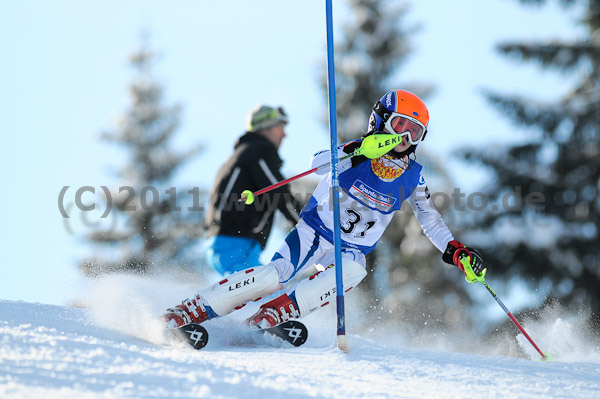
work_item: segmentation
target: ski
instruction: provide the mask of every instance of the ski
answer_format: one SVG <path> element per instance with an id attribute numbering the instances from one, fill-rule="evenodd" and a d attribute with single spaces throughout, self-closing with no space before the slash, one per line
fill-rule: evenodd
<path id="1" fill-rule="evenodd" d="M 191 345 L 194 349 L 199 350 L 205 347 L 208 343 L 209 335 L 207 331 L 204 327 L 199 324 L 192 323 L 171 330 L 178 339 L 182 341 Z"/>
<path id="2" fill-rule="evenodd" d="M 308 337 L 308 331 L 304 324 L 296 320 L 289 320 L 274 327 L 256 330 L 261 332 L 279 342 L 286 342 L 296 347 L 303 345 L 306 341 Z M 197 350 L 204 348 L 208 344 L 209 336 L 208 331 L 200 324 L 192 323 L 170 330 L 175 336 L 179 340 L 190 345 Z"/>
<path id="3" fill-rule="evenodd" d="M 258 330 L 273 337 L 277 337 L 292 345 L 296 347 L 300 346 L 305 343 L 308 337 L 308 331 L 304 324 L 296 320 L 289 320 L 278 325 L 274 327 Z"/>

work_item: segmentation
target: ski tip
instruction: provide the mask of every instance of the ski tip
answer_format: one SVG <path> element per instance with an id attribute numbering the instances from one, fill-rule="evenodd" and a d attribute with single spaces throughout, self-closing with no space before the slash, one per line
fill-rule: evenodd
<path id="1" fill-rule="evenodd" d="M 181 340 L 191 345 L 194 349 L 198 350 L 203 348 L 207 345 L 208 341 L 209 335 L 207 331 L 204 327 L 199 324 L 188 324 L 173 330 L 176 336 Z"/>
<path id="2" fill-rule="evenodd" d="M 296 320 L 289 320 L 278 325 L 274 327 L 261 330 L 269 335 L 277 337 L 290 344 L 296 347 L 303 345 L 306 341 L 308 337 L 308 330 L 304 324 Z"/>
<path id="3" fill-rule="evenodd" d="M 345 335 L 338 335 L 337 338 L 337 346 L 342 352 L 346 353 L 350 352 L 349 351 L 347 343 L 347 340 Z"/>

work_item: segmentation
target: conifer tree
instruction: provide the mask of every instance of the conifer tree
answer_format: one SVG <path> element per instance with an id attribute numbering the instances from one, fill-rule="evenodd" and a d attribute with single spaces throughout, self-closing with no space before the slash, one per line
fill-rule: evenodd
<path id="1" fill-rule="evenodd" d="M 557 101 L 547 101 L 528 94 L 502 95 L 492 91 L 486 93 L 487 99 L 505 115 L 517 127 L 514 134 L 523 134 L 522 142 L 514 145 L 494 147 L 493 151 L 468 150 L 467 157 L 484 165 L 493 173 L 492 183 L 486 190 L 491 202 L 499 203 L 507 193 L 513 193 L 514 199 L 499 212 L 489 212 L 476 220 L 478 230 L 474 235 L 496 273 L 504 273 L 508 277 L 520 275 L 528 282 L 576 309 L 593 310 L 596 321 L 600 321 L 600 297 L 597 290 L 600 285 L 600 202 L 598 198 L 600 181 L 600 0 L 562 2 L 580 5 L 585 14 L 580 22 L 588 29 L 585 36 L 576 40 L 560 40 L 511 42 L 499 44 L 497 48 L 501 53 L 524 62 L 532 62 L 543 69 L 557 71 L 576 78 L 575 87 Z"/>
<path id="2" fill-rule="evenodd" d="M 184 151 L 175 151 L 170 148 L 170 143 L 179 125 L 180 105 L 168 106 L 163 104 L 163 87 L 152 77 L 152 68 L 155 57 L 145 44 L 131 55 L 129 62 L 137 74 L 129 87 L 130 106 L 118 120 L 116 128 L 101 135 L 103 139 L 121 147 L 126 155 L 123 168 L 118 174 L 121 183 L 118 189 L 111 193 L 112 210 L 119 221 L 115 228 L 94 231 L 87 237 L 97 253 L 90 259 L 83 261 L 79 266 L 86 276 L 95 276 L 105 273 L 123 271 L 145 273 L 161 267 L 188 266 L 193 262 L 186 253 L 201 235 L 203 214 L 199 205 L 206 193 L 197 188 L 190 191 L 169 186 L 177 170 L 201 150 L 200 146 Z"/>

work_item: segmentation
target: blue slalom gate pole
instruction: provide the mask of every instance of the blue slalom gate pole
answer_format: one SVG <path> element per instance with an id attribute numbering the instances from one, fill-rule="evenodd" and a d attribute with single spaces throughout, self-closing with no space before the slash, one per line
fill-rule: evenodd
<path id="1" fill-rule="evenodd" d="M 339 190 L 337 139 L 337 131 L 336 108 L 335 84 L 334 50 L 333 33 L 332 10 L 332 0 L 326 0 L 327 49 L 328 85 L 330 137 L 331 143 L 331 173 L 332 177 L 331 190 L 333 209 L 333 225 L 332 229 L 333 233 L 335 256 L 336 284 L 337 326 L 337 340 L 338 348 L 345 352 L 347 351 L 345 328 L 344 293 L 343 286 L 341 252 L 340 214 L 339 203 Z"/>

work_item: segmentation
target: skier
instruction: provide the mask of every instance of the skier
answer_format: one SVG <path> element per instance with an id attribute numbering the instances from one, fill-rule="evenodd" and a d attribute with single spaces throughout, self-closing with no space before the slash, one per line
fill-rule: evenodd
<path id="1" fill-rule="evenodd" d="M 408 200 L 425 234 L 440 251 L 445 262 L 456 265 L 464 272 L 460 259 L 467 255 L 476 276 L 483 273 L 483 259 L 477 251 L 464 245 L 455 239 L 438 212 L 431 206 L 429 192 L 421 172 L 422 166 L 412 157 L 418 145 L 426 136 L 429 117 L 425 104 L 414 94 L 404 90 L 391 90 L 374 105 L 368 124 L 368 135 L 380 133 L 401 135 L 401 142 L 385 155 L 370 159 L 360 156 L 345 159 L 339 163 L 339 184 L 343 192 L 340 201 L 341 226 L 333 226 L 333 214 L 330 202 L 331 173 L 326 172 L 300 215 L 300 219 L 269 263 L 232 274 L 225 279 L 198 292 L 195 296 L 168 310 L 163 316 L 168 328 L 175 328 L 190 323 L 201 323 L 209 319 L 227 314 L 251 301 L 256 301 L 280 289 L 286 289 L 283 294 L 260 306 L 259 310 L 247 320 L 249 325 L 259 328 L 270 328 L 290 319 L 299 318 L 329 303 L 334 296 L 336 287 L 332 228 L 341 228 L 343 275 L 343 284 L 346 291 L 356 286 L 365 276 L 365 255 L 372 251 L 403 201 Z M 286 283 L 298 273 L 315 264 L 319 273 L 284 287 Z M 363 138 L 338 146 L 340 157 L 351 153 L 361 145 Z M 312 158 L 312 168 L 327 163 L 331 157 L 329 151 L 321 151 Z"/>
<path id="2" fill-rule="evenodd" d="M 271 206 L 261 208 L 257 206 L 248 207 L 242 211 L 236 205 L 240 192 L 246 188 L 254 191 L 283 179 L 280 170 L 282 162 L 277 152 L 285 135 L 285 127 L 288 122 L 288 117 L 282 107 L 273 107 L 266 105 L 259 105 L 248 113 L 246 131 L 236 142 L 234 152 L 220 168 L 210 193 L 210 199 L 204 223 L 207 233 L 207 258 L 216 271 L 224 275 L 259 265 L 259 257 L 267 242 L 272 226 L 275 210 L 279 209 L 294 226 L 297 222 L 299 206 L 287 187 L 282 187 L 269 194 L 271 198 L 265 202 Z"/>

